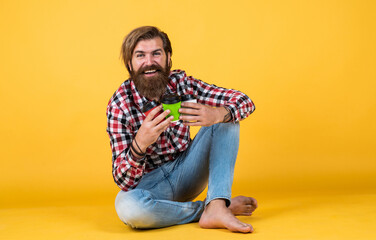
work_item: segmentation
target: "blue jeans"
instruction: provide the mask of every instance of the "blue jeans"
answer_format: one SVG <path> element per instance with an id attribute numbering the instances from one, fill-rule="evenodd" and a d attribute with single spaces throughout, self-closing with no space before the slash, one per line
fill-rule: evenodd
<path id="1" fill-rule="evenodd" d="M 239 144 L 239 123 L 220 123 L 207 127 L 202 127 L 187 150 L 183 153 L 174 161 L 166 163 L 151 172 L 144 175 L 135 189 L 126 192 L 121 190 L 117 196 L 115 202 L 115 209 L 120 219 L 126 224 L 134 228 L 158 228 L 198 221 L 200 218 L 205 206 L 214 199 L 224 199 L 229 207 L 231 199 L 231 190 L 233 179 L 234 167 L 237 155 Z M 208 183 L 208 189 L 206 201 L 198 201 L 192 202 L 205 188 Z"/>

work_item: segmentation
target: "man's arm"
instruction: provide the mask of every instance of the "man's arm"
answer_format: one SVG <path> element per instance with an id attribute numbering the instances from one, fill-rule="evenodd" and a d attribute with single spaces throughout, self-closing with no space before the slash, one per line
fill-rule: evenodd
<path id="1" fill-rule="evenodd" d="M 186 75 L 184 71 L 177 70 L 174 76 L 178 82 L 178 89 L 182 90 L 181 94 L 192 94 L 196 96 L 198 104 L 204 105 L 205 106 L 193 105 L 188 106 L 189 103 L 182 103 L 183 106 L 192 107 L 194 110 L 181 109 L 181 113 L 191 114 L 194 116 L 182 116 L 181 120 L 186 121 L 198 121 L 195 123 L 185 123 L 186 125 L 195 126 L 208 126 L 220 122 L 237 122 L 246 118 L 255 110 L 255 106 L 251 99 L 245 94 L 236 90 L 223 88 L 208 84 L 202 81 Z"/>
<path id="2" fill-rule="evenodd" d="M 107 131 L 110 138 L 110 142 L 112 151 L 112 172 L 115 183 L 123 190 L 126 191 L 135 187 L 138 183 L 138 179 L 140 179 L 143 174 L 145 167 L 145 162 L 143 158 L 139 158 L 132 153 L 130 147 L 133 141 L 134 133 L 131 127 L 127 123 L 126 118 L 123 111 L 116 106 L 110 104 L 107 108 Z"/>

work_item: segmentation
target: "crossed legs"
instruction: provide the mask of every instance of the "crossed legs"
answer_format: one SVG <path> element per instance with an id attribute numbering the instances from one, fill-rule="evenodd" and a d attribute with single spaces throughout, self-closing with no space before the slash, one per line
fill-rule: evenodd
<path id="1" fill-rule="evenodd" d="M 240 222 L 234 215 L 250 215 L 258 207 L 255 199 L 242 196 L 231 199 L 231 189 L 234 169 L 239 143 L 239 124 L 227 123 L 222 123 L 207 127 L 202 127 L 189 148 L 175 161 L 167 163 L 147 174 L 142 178 L 136 189 L 126 192 L 120 191 L 115 202 L 116 211 L 123 222 L 134 228 L 157 228 L 199 221 L 200 226 L 204 228 L 226 228 L 235 232 L 253 232 L 251 225 Z M 206 201 L 191 201 L 205 189 L 208 182 L 208 191 Z"/>

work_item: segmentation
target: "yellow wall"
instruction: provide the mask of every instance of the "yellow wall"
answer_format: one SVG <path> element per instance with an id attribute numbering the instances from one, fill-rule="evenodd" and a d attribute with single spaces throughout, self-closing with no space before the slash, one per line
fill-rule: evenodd
<path id="1" fill-rule="evenodd" d="M 110 144 L 106 131 L 105 107 L 112 94 L 128 76 L 119 59 L 119 50 L 123 37 L 133 28 L 143 25 L 156 25 L 169 34 L 173 45 L 173 67 L 187 70 L 188 74 L 223 87 L 239 89 L 248 94 L 256 105 L 256 112 L 241 124 L 241 146 L 236 170 L 235 187 L 253 188 L 257 191 L 268 190 L 332 188 L 345 189 L 352 187 L 376 189 L 376 153 L 375 148 L 376 96 L 375 1 L 337 1 L 331 0 L 309 1 L 292 0 L 240 1 L 171 1 L 95 1 L 91 0 L 41 1 L 21 1 L 1 0 L 0 5 L 0 78 L 1 134 L 0 199 L 1 207 L 11 204 L 18 204 L 20 196 L 32 204 L 74 199 L 84 200 L 91 196 L 95 199 L 102 197 L 112 199 L 118 190 L 112 180 Z"/>

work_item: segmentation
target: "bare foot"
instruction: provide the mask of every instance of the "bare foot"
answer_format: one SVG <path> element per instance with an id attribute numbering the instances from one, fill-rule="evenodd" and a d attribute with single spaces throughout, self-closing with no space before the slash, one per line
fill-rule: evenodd
<path id="1" fill-rule="evenodd" d="M 252 198 L 253 197 L 238 196 L 236 197 L 231 199 L 231 203 L 229 207 L 229 208 L 234 215 L 238 215 L 251 216 L 253 212 L 254 212 L 258 205 L 256 199 Z"/>
<path id="2" fill-rule="evenodd" d="M 229 208 L 226 207 L 224 200 L 220 199 L 215 199 L 208 204 L 203 213 L 199 221 L 200 227 L 205 228 L 224 228 L 229 230 L 235 232 L 249 233 L 254 231 L 252 225 L 248 224 L 242 222 L 236 218 Z"/>

